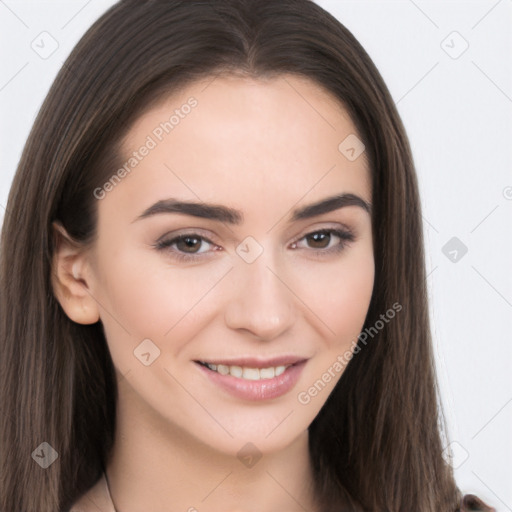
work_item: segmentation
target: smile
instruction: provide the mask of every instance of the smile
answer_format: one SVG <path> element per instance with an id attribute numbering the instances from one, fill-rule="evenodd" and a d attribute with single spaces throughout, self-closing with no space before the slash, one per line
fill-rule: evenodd
<path id="1" fill-rule="evenodd" d="M 225 376 L 227 375 L 248 380 L 261 380 L 272 379 L 284 373 L 285 371 L 290 365 L 283 365 L 272 367 L 257 369 L 259 368 L 244 367 L 233 365 L 215 364 L 203 362 L 199 363 L 218 373 Z"/>
<path id="2" fill-rule="evenodd" d="M 295 387 L 307 360 L 295 357 L 287 357 L 263 361 L 251 358 L 239 359 L 235 361 L 217 361 L 213 362 L 196 360 L 196 366 L 207 379 L 211 383 L 238 399 L 250 401 L 258 401 L 274 399 L 286 394 Z"/>

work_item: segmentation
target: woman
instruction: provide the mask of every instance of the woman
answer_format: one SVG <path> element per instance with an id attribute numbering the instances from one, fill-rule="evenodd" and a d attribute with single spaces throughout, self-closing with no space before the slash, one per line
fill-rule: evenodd
<path id="1" fill-rule="evenodd" d="M 2 408 L 2 490 L 0 510 L 49 511 L 62 510 L 205 510 L 428 511 L 491 510 L 473 495 L 462 496 L 442 455 L 427 302 L 419 193 L 407 137 L 388 90 L 366 52 L 338 21 L 309 0 L 124 1 L 113 6 L 83 37 L 56 78 L 32 130 L 12 186 L 2 236 L 1 271 Z"/>

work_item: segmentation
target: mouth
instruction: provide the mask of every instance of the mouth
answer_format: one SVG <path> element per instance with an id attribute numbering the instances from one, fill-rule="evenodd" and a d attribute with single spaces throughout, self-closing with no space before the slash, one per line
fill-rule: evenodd
<path id="1" fill-rule="evenodd" d="M 246 400 L 264 400 L 278 397 L 286 393 L 295 386 L 307 359 L 295 357 L 283 357 L 264 360 L 252 358 L 240 358 L 236 360 L 198 360 L 194 361 L 199 369 L 214 383 L 238 398 Z"/>
<path id="2" fill-rule="evenodd" d="M 260 368 L 236 365 L 217 364 L 200 361 L 197 361 L 198 363 L 212 371 L 213 371 L 225 376 L 230 375 L 237 378 L 241 378 L 247 380 L 263 380 L 272 379 L 283 374 L 290 365 L 285 365 L 271 366 Z"/>

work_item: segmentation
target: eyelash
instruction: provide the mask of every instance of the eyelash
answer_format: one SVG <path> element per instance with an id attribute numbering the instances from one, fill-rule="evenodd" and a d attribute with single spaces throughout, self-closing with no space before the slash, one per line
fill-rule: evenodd
<path id="1" fill-rule="evenodd" d="M 324 235 L 335 235 L 340 239 L 340 243 L 333 247 L 326 249 L 311 249 L 316 256 L 321 257 L 327 256 L 334 253 L 339 253 L 351 242 L 355 240 L 354 234 L 347 230 L 328 228 L 314 231 L 308 233 L 293 243 L 293 245 L 313 235 L 323 234 Z M 191 261 L 197 261 L 205 253 L 193 253 L 189 254 L 178 251 L 174 249 L 170 249 L 171 246 L 179 242 L 190 238 L 206 242 L 213 245 L 216 245 L 205 237 L 192 232 L 183 234 L 168 240 L 157 241 L 153 246 L 159 251 L 167 250 L 174 253 L 173 257 L 180 261 L 188 262 Z"/>

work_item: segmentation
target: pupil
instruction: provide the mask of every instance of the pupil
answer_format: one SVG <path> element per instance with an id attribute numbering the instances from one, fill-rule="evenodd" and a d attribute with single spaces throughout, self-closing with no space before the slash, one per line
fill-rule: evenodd
<path id="1" fill-rule="evenodd" d="M 190 237 L 186 237 L 181 240 L 181 242 L 184 243 L 185 250 L 185 252 L 194 252 L 194 248 L 198 249 L 200 247 L 193 247 L 200 245 L 200 240 L 197 238 Z"/>
<path id="2" fill-rule="evenodd" d="M 330 234 L 326 233 L 317 233 L 309 236 L 310 240 L 314 241 L 313 242 L 314 247 L 319 248 L 324 248 L 328 246 L 329 244 L 330 238 Z"/>

